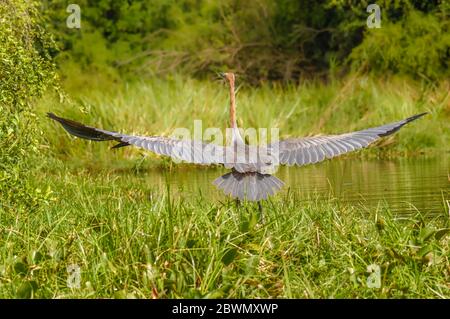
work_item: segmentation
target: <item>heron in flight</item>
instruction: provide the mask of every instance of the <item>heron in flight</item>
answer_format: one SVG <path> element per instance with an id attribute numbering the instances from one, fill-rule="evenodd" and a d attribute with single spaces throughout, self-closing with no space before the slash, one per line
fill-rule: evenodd
<path id="1" fill-rule="evenodd" d="M 117 148 L 132 145 L 145 149 L 160 155 L 168 156 L 175 160 L 207 165 L 214 164 L 220 164 L 232 171 L 216 179 L 213 183 L 226 194 L 239 200 L 258 201 L 265 199 L 279 191 L 284 183 L 272 174 L 280 164 L 291 166 L 296 165 L 300 166 L 317 163 L 349 152 L 363 148 L 383 137 L 393 134 L 406 124 L 419 118 L 428 113 L 418 114 L 403 120 L 376 127 L 344 134 L 295 138 L 291 138 L 263 146 L 247 145 L 239 132 L 236 119 L 235 84 L 235 75 L 231 73 L 219 73 L 220 77 L 227 82 L 229 88 L 230 104 L 230 122 L 232 133 L 232 138 L 230 144 L 224 146 L 192 140 L 183 140 L 169 137 L 153 136 L 134 136 L 92 127 L 48 113 L 48 117 L 60 123 L 66 131 L 77 137 L 94 141 L 114 141 L 118 143 L 111 148 Z"/>

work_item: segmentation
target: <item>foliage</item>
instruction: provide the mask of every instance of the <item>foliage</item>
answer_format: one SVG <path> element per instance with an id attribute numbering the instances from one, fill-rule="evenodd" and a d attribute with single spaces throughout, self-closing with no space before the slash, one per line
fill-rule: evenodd
<path id="1" fill-rule="evenodd" d="M 442 14 L 425 14 L 417 10 L 409 10 L 399 22 L 394 22 L 387 20 L 382 27 L 382 32 L 375 30 L 369 30 L 362 43 L 352 51 L 350 57 L 354 67 L 367 69 L 377 74 L 400 73 L 408 75 L 414 78 L 421 78 L 428 81 L 450 76 L 450 20 L 443 18 Z"/>
<path id="2" fill-rule="evenodd" d="M 15 209 L 15 205 L 33 207 L 37 204 L 40 198 L 45 198 L 45 192 L 28 185 L 28 177 L 30 166 L 30 158 L 37 154 L 39 135 L 36 117 L 33 113 L 32 108 L 35 99 L 41 95 L 47 87 L 55 83 L 54 65 L 49 52 L 56 47 L 53 41 L 41 26 L 37 8 L 38 2 L 22 1 L 3 1 L 0 7 L 0 107 L 0 190 L 1 209 Z"/>
<path id="3" fill-rule="evenodd" d="M 235 0 L 217 1 L 206 0 L 194 1 L 190 0 L 174 1 L 161 0 L 151 1 L 103 0 L 99 1 L 87 0 L 78 1 L 82 11 L 82 26 L 80 30 L 68 29 L 64 24 L 68 14 L 65 10 L 66 1 L 58 0 L 47 3 L 46 11 L 63 48 L 62 61 L 78 63 L 80 67 L 107 69 L 109 73 L 118 68 L 128 74 L 143 76 L 181 71 L 203 76 L 217 70 L 232 69 L 246 76 L 252 83 L 263 79 L 276 80 L 291 80 L 310 75 L 322 75 L 336 66 L 352 65 L 372 72 L 392 72 L 424 77 L 434 80 L 448 75 L 449 46 L 448 35 L 448 5 L 443 1 L 387 0 L 379 2 L 382 12 L 382 28 L 370 30 L 366 26 L 368 1 L 343 1 L 339 0 L 309 1 L 267 0 L 244 2 Z"/>

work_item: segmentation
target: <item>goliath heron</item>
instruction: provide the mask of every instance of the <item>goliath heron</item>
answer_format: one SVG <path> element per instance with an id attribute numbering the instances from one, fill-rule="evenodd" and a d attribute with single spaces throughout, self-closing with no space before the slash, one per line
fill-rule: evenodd
<path id="1" fill-rule="evenodd" d="M 279 164 L 302 166 L 317 163 L 327 159 L 365 147 L 382 137 L 390 135 L 397 131 L 406 124 L 419 118 L 427 113 L 417 114 L 406 119 L 377 127 L 338 135 L 316 136 L 300 138 L 291 138 L 264 146 L 247 145 L 239 132 L 236 119 L 235 84 L 235 75 L 231 73 L 220 73 L 221 77 L 228 82 L 230 99 L 230 122 L 232 133 L 232 139 L 229 145 L 222 146 L 211 143 L 204 143 L 200 141 L 184 140 L 167 137 L 153 136 L 134 136 L 87 126 L 77 122 L 59 117 L 52 113 L 48 113 L 49 117 L 58 122 L 71 134 L 78 137 L 94 141 L 116 141 L 115 148 L 132 145 L 146 149 L 160 155 L 168 156 L 174 159 L 200 164 L 221 164 L 232 171 L 216 179 L 213 183 L 226 194 L 240 200 L 259 201 L 264 199 L 280 190 L 284 183 L 271 174 Z M 257 156 L 248 156 L 255 153 Z"/>

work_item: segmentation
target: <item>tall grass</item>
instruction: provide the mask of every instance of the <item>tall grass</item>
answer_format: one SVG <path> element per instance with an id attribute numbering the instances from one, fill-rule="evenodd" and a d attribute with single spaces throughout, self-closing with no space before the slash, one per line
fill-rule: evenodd
<path id="1" fill-rule="evenodd" d="M 441 218 L 426 220 L 419 214 L 398 218 L 385 209 L 371 210 L 343 205 L 332 199 L 306 203 L 298 201 L 294 192 L 263 203 L 264 223 L 256 206 L 245 203 L 239 206 L 228 200 L 213 202 L 206 201 L 202 196 L 172 198 L 170 189 L 164 195 L 158 192 L 150 185 L 138 179 L 132 181 L 108 175 L 91 176 L 70 170 L 61 170 L 58 174 L 40 177 L 36 184 L 45 189 L 49 185 L 54 188 L 54 199 L 46 210 L 31 214 L 3 216 L 1 225 L 6 241 L 0 248 L 1 268 L 0 297 L 78 298 L 82 297 L 133 298 L 261 297 L 336 298 L 399 298 L 408 297 L 431 298 L 448 298 L 450 274 L 448 270 L 450 250 L 447 221 Z M 78 265 L 81 271 L 80 287 L 68 288 L 68 265 Z M 380 288 L 367 285 L 370 274 L 366 268 L 372 264 L 380 267 Z"/>

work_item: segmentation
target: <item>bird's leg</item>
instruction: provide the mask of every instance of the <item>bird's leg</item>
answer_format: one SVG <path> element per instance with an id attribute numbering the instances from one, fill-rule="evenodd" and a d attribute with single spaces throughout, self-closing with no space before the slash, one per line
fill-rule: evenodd
<path id="1" fill-rule="evenodd" d="M 263 211 L 263 209 L 260 201 L 256 202 L 258 203 L 258 209 L 260 217 L 260 221 L 263 225 L 265 223 Z"/>
<path id="2" fill-rule="evenodd" d="M 239 198 L 235 199 L 236 208 L 239 208 L 241 203 L 239 199 L 237 199 Z"/>

